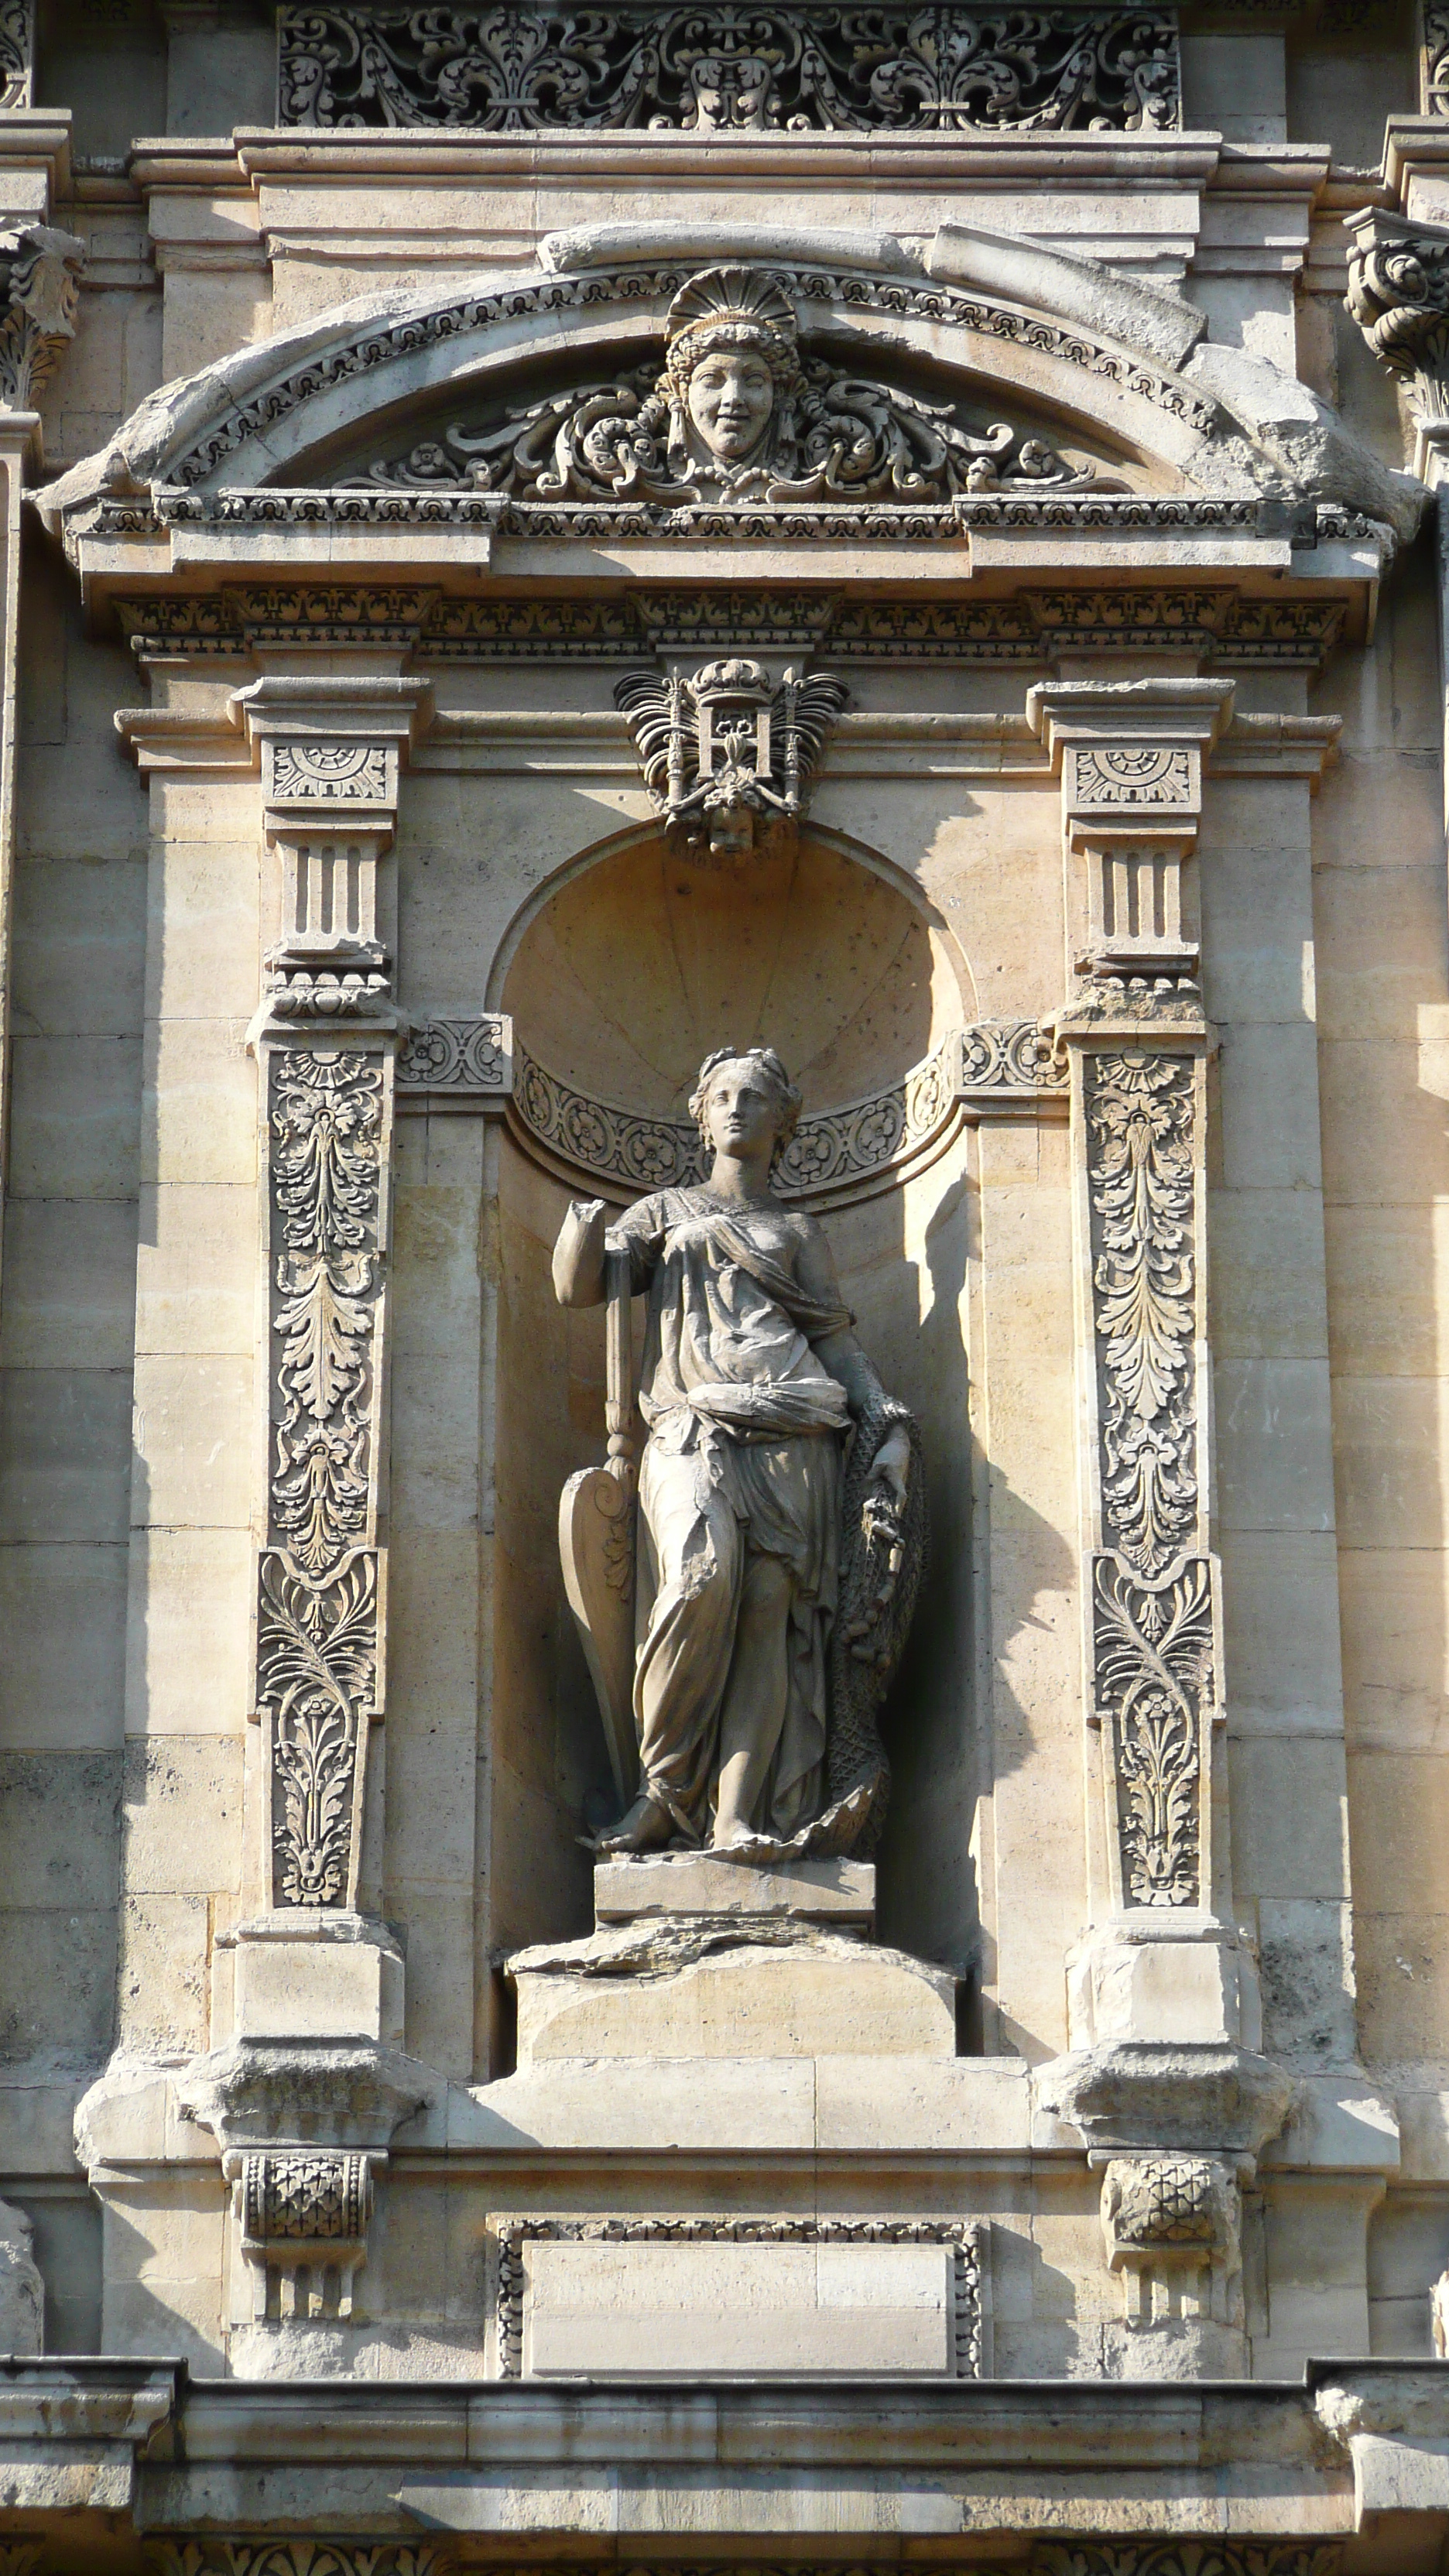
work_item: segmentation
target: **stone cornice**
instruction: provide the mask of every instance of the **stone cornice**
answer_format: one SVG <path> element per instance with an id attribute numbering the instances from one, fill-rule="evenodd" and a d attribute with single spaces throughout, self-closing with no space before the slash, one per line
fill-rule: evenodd
<path id="1" fill-rule="evenodd" d="M 776 170 L 793 184 L 838 178 L 867 179 L 877 170 L 894 183 L 915 177 L 942 183 L 967 180 L 980 187 L 1113 182 L 1170 189 L 1205 185 L 1225 158 L 1220 136 L 1210 132 L 1128 135 L 1087 131 L 845 136 L 824 133 L 753 137 L 641 131 L 526 136 L 434 129 L 360 131 L 243 127 L 227 138 L 164 137 L 139 139 L 129 155 L 128 170 L 142 189 L 197 190 L 287 182 L 368 183 L 387 178 L 411 179 L 606 175 L 615 184 L 653 174 L 674 180 L 737 175 L 763 180 Z"/>
<path id="2" fill-rule="evenodd" d="M 339 2474 L 346 2473 L 348 2540 L 337 2543 L 336 2566 L 392 2567 L 397 2542 L 440 2570 L 449 2536 L 477 2532 L 482 2507 L 495 2533 L 526 2528 L 539 2565 L 552 2537 L 581 2571 L 652 2562 L 637 2523 L 598 2543 L 600 2502 L 622 2519 L 643 2483 L 654 2531 L 698 2530 L 690 2564 L 709 2568 L 709 2512 L 756 2474 L 797 2474 L 790 2538 L 775 2537 L 771 2564 L 897 2565 L 903 2540 L 920 2532 L 919 2477 L 928 2477 L 931 2535 L 1008 2529 L 1031 2496 L 1032 2551 L 1011 2563 L 1032 2576 L 1184 2576 L 1228 2514 L 1254 2534 L 1251 2543 L 1213 2537 L 1211 2555 L 1222 2576 L 1329 2576 L 1333 2550 L 1388 2499 L 1402 2513 L 1401 2537 L 1431 2555 L 1443 2520 L 1449 2391 L 1431 2364 L 1310 2363 L 1307 2384 L 1054 2381 L 710 2383 L 668 2388 L 514 2382 L 190 2381 L 183 2366 L 99 2359 L 9 2361 L 0 2417 L 11 2454 L 0 2531 L 63 2538 L 70 2471 L 85 2465 L 87 2503 L 108 2507 L 117 2569 L 139 2571 L 144 2530 L 154 2567 L 233 2568 L 276 2532 L 271 2497 L 281 2487 L 288 2529 L 325 2532 Z M 870 2545 L 827 2562 L 821 2543 L 839 2548 L 840 2478 L 869 2510 Z M 218 2533 L 216 2470 L 224 2470 L 228 2530 Z M 1044 2415 L 1051 2421 L 1051 2476 L 1041 2466 Z M 1152 2536 L 1139 2537 L 1149 2494 Z M 492 2566 L 510 2566 L 495 2540 Z"/>

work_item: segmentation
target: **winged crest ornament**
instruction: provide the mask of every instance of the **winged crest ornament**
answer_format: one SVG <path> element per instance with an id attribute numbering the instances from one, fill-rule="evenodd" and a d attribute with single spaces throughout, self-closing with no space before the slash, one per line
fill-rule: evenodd
<path id="1" fill-rule="evenodd" d="M 828 671 L 805 675 L 789 667 L 776 684 L 759 662 L 733 657 L 707 664 L 691 675 L 661 676 L 649 671 L 630 674 L 615 686 L 615 700 L 629 725 L 655 809 L 665 818 L 667 836 L 687 849 L 722 861 L 797 828 L 830 725 L 847 703 L 846 684 Z"/>

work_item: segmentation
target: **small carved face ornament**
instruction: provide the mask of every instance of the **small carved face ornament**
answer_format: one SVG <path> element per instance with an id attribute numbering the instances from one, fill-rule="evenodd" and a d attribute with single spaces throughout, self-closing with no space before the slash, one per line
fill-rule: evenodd
<path id="1" fill-rule="evenodd" d="M 737 464 L 751 456 L 765 432 L 774 404 L 774 377 L 766 358 L 748 350 L 718 350 L 705 355 L 694 368 L 688 384 L 687 405 L 690 419 L 711 453 L 727 464 Z"/>
<path id="2" fill-rule="evenodd" d="M 781 1130 L 782 1106 L 776 1089 L 748 1059 L 725 1061 L 711 1076 L 705 1116 L 710 1145 L 717 1152 L 750 1156 L 773 1146 Z"/>

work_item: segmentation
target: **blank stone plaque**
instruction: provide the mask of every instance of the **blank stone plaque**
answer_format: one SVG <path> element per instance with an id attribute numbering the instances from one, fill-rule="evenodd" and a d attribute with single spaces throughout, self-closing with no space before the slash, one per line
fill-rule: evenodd
<path id="1" fill-rule="evenodd" d="M 524 2372 L 531 2376 L 867 2374 L 941 2376 L 955 2374 L 955 2253 L 950 2243 L 740 2242 L 723 2239 L 682 2242 L 529 2241 L 524 2252 Z"/>

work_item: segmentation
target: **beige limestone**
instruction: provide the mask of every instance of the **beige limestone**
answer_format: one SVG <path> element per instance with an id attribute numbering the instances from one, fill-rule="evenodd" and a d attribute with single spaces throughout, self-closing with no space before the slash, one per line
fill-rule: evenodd
<path id="1" fill-rule="evenodd" d="M 837 1927 L 872 1925 L 875 1911 L 875 1871 L 871 1863 L 811 1861 L 784 1864 L 775 1869 L 737 1866 L 702 1853 L 616 1859 L 596 1864 L 594 1876 L 595 1915 L 600 1924 L 657 1916 L 686 1915 L 783 1917 Z"/>
<path id="2" fill-rule="evenodd" d="M 942 2376 L 954 2368 L 952 2256 L 947 2247 L 834 2244 L 607 2244 L 534 2242 L 525 2246 L 524 2367 L 529 2377 L 601 2373 L 641 2376 L 826 2373 Z"/>
<path id="3" fill-rule="evenodd" d="M 534 1965 L 525 1953 L 511 1964 L 518 1991 L 518 2044 L 521 2065 L 548 2059 L 650 2054 L 666 2058 L 756 2055 L 765 2058 L 879 2052 L 887 2056 L 953 2056 L 955 2049 L 954 1979 L 895 1953 L 855 1947 L 827 1934 L 777 1951 L 743 1943 L 661 1975 L 570 1974 L 567 1949 L 552 1955 L 559 1965 Z"/>

